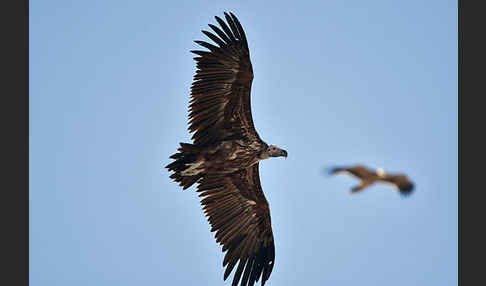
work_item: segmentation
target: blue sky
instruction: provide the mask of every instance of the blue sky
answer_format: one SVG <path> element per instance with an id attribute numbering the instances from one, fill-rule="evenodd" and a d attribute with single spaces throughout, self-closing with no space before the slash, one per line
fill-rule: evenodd
<path id="1" fill-rule="evenodd" d="M 231 285 L 223 282 L 222 253 L 204 216 L 194 187 L 184 191 L 172 181 L 164 167 L 180 142 L 188 142 L 187 113 L 190 85 L 196 68 L 189 50 L 199 47 L 192 40 L 207 40 L 200 31 L 225 11 L 235 12 L 246 31 L 255 75 L 252 88 L 252 112 L 257 131 L 266 142 L 286 149 L 290 157 L 267 160 L 260 164 L 261 183 L 270 206 L 276 247 L 276 262 L 267 285 L 458 285 L 458 222 L 457 27 L 457 1 L 240 1 L 47 1 L 30 1 L 30 147 L 30 285 Z M 405 199 L 387 185 L 376 185 L 354 196 L 348 191 L 358 181 L 345 175 L 330 177 L 321 175 L 325 166 L 360 163 L 392 172 L 406 172 L 416 185 L 416 191 Z"/>

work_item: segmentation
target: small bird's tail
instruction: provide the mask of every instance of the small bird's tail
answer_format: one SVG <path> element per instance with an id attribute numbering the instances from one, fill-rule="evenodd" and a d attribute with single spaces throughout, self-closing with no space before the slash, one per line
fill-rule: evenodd
<path id="1" fill-rule="evenodd" d="M 414 184 L 410 182 L 410 183 L 405 184 L 399 188 L 399 192 L 402 196 L 407 197 L 414 191 Z"/>
<path id="2" fill-rule="evenodd" d="M 185 143 L 180 143 L 180 148 L 178 148 L 178 152 L 169 157 L 176 160 L 164 167 L 169 169 L 167 170 L 175 172 L 169 177 L 172 179 L 185 189 L 189 188 L 191 186 L 199 180 L 204 174 L 198 174 L 184 175 L 183 172 L 191 166 L 190 164 L 196 161 L 199 153 L 197 148 L 193 144 Z"/>

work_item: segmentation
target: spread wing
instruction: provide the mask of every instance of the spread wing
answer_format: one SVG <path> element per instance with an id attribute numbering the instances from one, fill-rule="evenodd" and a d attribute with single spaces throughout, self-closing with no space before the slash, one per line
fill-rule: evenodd
<path id="1" fill-rule="evenodd" d="M 198 191 L 203 198 L 201 203 L 211 226 L 211 232 L 216 231 L 215 238 L 223 247 L 223 252 L 227 251 L 223 263 L 226 268 L 224 275 L 224 281 L 229 276 L 238 261 L 239 262 L 234 276 L 232 286 L 237 285 L 241 278 L 241 285 L 253 285 L 262 277 L 262 286 L 268 279 L 274 266 L 275 250 L 268 202 L 266 200 L 260 184 L 259 173 L 259 163 L 250 167 L 228 175 L 207 175 L 201 181 L 198 187 Z"/>
<path id="2" fill-rule="evenodd" d="M 376 176 L 375 172 L 370 170 L 364 166 L 362 165 L 355 165 L 357 166 L 349 167 L 336 167 L 331 169 L 331 174 L 344 173 L 348 173 L 360 179 L 364 179 L 371 178 Z"/>
<path id="3" fill-rule="evenodd" d="M 202 146 L 226 139 L 232 139 L 246 137 L 255 140 L 261 140 L 254 127 L 251 113 L 250 94 L 253 77 L 253 71 L 246 37 L 242 27 L 235 15 L 224 13 L 227 23 L 217 16 L 215 17 L 222 29 L 210 24 L 210 28 L 217 34 L 202 30 L 204 34 L 214 41 L 215 45 L 202 41 L 194 41 L 210 51 L 191 51 L 199 56 L 194 58 L 197 63 L 197 69 L 191 89 L 191 98 L 189 112 L 189 131 L 194 133 L 192 137 L 194 144 Z"/>

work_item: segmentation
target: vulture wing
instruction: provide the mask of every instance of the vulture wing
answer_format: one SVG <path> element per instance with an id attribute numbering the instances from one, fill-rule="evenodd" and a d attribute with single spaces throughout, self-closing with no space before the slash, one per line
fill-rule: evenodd
<path id="1" fill-rule="evenodd" d="M 189 112 L 189 131 L 194 133 L 192 137 L 195 145 L 204 146 L 222 140 L 236 139 L 245 137 L 251 140 L 261 140 L 254 127 L 251 113 L 250 94 L 253 77 L 253 72 L 247 40 L 241 24 L 235 15 L 225 13 L 226 23 L 217 16 L 215 17 L 221 28 L 209 24 L 209 26 L 216 34 L 203 30 L 202 32 L 212 40 L 218 46 L 202 41 L 194 41 L 210 51 L 203 51 L 196 50 L 191 52 L 199 56 L 194 58 L 197 63 L 197 69 L 191 89 L 191 98 Z"/>
<path id="2" fill-rule="evenodd" d="M 227 267 L 224 274 L 225 281 L 238 261 L 238 266 L 234 276 L 232 286 L 237 285 L 241 278 L 241 285 L 254 285 L 262 276 L 262 286 L 268 279 L 274 266 L 275 250 L 268 202 L 267 202 L 260 184 L 259 173 L 259 163 L 228 175 L 206 175 L 201 181 L 197 190 L 202 198 L 201 204 L 211 226 L 211 232 L 216 231 L 215 237 L 217 242 L 223 245 L 222 251 L 227 251 L 222 265 Z"/>

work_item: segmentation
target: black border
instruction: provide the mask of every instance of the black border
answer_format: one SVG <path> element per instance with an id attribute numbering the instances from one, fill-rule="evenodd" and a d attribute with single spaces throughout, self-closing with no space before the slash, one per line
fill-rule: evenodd
<path id="1" fill-rule="evenodd" d="M 458 166 L 458 230 L 458 285 L 462 285 L 463 280 L 461 262 L 462 258 L 461 235 L 461 218 L 460 213 L 462 209 L 461 204 L 463 202 L 461 192 L 459 192 L 459 186 L 461 182 L 461 177 L 460 179 L 461 171 L 460 167 L 461 163 L 461 159 L 460 155 L 461 153 L 460 146 L 461 148 L 460 139 L 461 131 L 460 122 L 459 118 L 461 117 L 461 95 L 463 92 L 462 78 L 463 74 L 463 46 L 463 0 L 458 0 Z"/>
<path id="2" fill-rule="evenodd" d="M 484 82 L 485 84 L 484 57 L 486 49 L 484 42 L 484 27 L 486 26 L 483 8 L 480 1 L 466 1 L 458 0 L 458 281 L 459 285 L 473 285 L 484 284 L 484 275 L 483 248 L 486 238 L 484 231 L 484 193 L 483 186 L 484 176 L 483 157 L 486 143 L 483 138 L 486 130 L 483 116 L 485 112 L 485 104 L 481 102 L 485 95 Z"/>
<path id="3" fill-rule="evenodd" d="M 1 216 L 3 221 L 1 237 L 7 241 L 2 241 L 3 246 L 2 259 L 5 265 L 2 269 L 2 285 L 28 285 L 29 281 L 29 242 L 28 235 L 29 229 L 28 160 L 29 150 L 28 146 L 29 131 L 28 127 L 29 117 L 28 97 L 29 87 L 29 76 L 28 69 L 29 51 L 28 47 L 29 39 L 29 4 L 28 0 L 22 1 L 3 1 L 0 6 L 2 26 L 2 67 L 3 71 L 1 105 L 3 109 L 1 114 L 2 134 L 1 138 L 3 155 L 1 160 L 3 188 L 1 190 Z"/>

